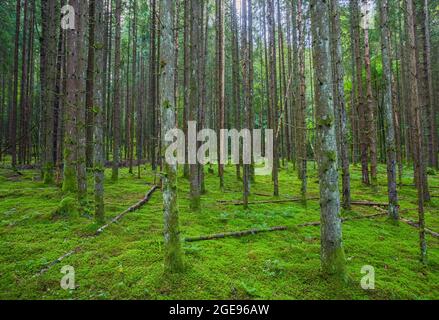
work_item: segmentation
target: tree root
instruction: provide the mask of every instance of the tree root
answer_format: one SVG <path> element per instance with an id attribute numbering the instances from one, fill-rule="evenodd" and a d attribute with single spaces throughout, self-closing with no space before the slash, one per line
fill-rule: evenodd
<path id="1" fill-rule="evenodd" d="M 135 211 L 139 209 L 145 205 L 150 199 L 152 195 L 158 188 L 158 186 L 153 186 L 141 200 L 121 213 L 119 214 L 108 223 L 98 229 L 93 236 L 86 238 L 88 239 L 92 239 L 98 236 L 107 228 L 111 225 L 117 222 L 124 217 L 127 213 Z M 78 246 L 61 256 L 57 259 L 48 264 L 35 275 L 40 276 L 46 272 L 55 265 L 59 263 L 66 258 L 82 250 L 81 246 Z"/>

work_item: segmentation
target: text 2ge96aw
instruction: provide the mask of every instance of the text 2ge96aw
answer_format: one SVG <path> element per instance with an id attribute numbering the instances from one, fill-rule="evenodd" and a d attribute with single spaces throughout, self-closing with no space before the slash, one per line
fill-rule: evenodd
<path id="1" fill-rule="evenodd" d="M 207 314 L 218 315 L 268 315 L 270 305 L 236 305 L 232 304 L 220 305 L 213 305 L 213 308 L 209 309 L 204 307 L 200 307 L 180 306 L 178 304 L 174 307 L 170 307 L 169 314 L 172 315 L 190 315 L 198 317 L 196 318 L 202 317 L 203 313 Z"/>

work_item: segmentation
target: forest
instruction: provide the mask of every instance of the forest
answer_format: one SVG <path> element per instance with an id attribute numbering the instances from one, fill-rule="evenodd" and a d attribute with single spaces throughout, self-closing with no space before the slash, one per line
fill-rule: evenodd
<path id="1" fill-rule="evenodd" d="M 0 0 L 0 300 L 188 300 L 439 300 L 439 0 Z"/>

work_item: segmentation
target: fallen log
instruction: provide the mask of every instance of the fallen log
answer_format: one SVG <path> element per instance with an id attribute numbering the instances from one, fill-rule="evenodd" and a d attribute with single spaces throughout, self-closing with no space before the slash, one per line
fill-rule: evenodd
<path id="1" fill-rule="evenodd" d="M 217 234 L 208 235 L 196 237 L 189 237 L 184 239 L 185 242 L 193 242 L 220 239 L 228 237 L 241 237 L 261 233 L 277 231 L 286 231 L 293 227 L 285 226 L 279 226 L 275 227 L 267 228 L 244 230 L 244 231 L 229 232 Z M 363 216 L 343 218 L 342 221 L 343 222 L 362 219 L 366 219 L 384 216 L 386 214 L 375 214 L 373 215 Z M 318 221 L 314 222 L 311 222 L 300 224 L 294 227 L 300 227 L 319 226 L 321 223 Z"/>
<path id="2" fill-rule="evenodd" d="M 208 240 L 219 239 L 229 237 L 240 237 L 248 235 L 251 235 L 259 233 L 274 231 L 284 231 L 288 229 L 288 227 L 284 226 L 279 226 L 277 227 L 268 228 L 260 229 L 254 229 L 234 232 L 230 232 L 217 234 L 208 235 L 204 236 L 187 238 L 184 239 L 185 242 L 192 242 Z"/>
<path id="3" fill-rule="evenodd" d="M 271 200 L 266 200 L 258 201 L 248 202 L 249 205 L 267 204 L 278 203 L 282 203 L 299 202 L 304 200 L 301 198 L 293 198 L 291 199 Z M 228 200 L 219 200 L 216 202 L 223 204 L 228 204 L 237 206 L 242 205 L 245 203 L 243 201 L 239 201 L 233 200 L 232 201 Z M 312 200 L 320 200 L 318 199 L 320 198 L 316 197 L 314 198 L 310 198 L 306 199 L 307 201 Z"/>
<path id="4" fill-rule="evenodd" d="M 127 213 L 135 211 L 139 209 L 147 203 L 150 199 L 153 194 L 158 188 L 158 186 L 153 186 L 141 200 L 121 213 L 119 214 L 108 223 L 101 227 L 95 232 L 93 236 L 86 238 L 87 239 L 92 239 L 98 236 L 107 228 L 111 225 L 117 222 L 127 214 Z M 78 246 L 61 256 L 55 260 L 48 264 L 35 275 L 39 275 L 38 276 L 43 274 L 49 270 L 50 268 L 59 263 L 66 258 L 82 250 L 82 246 Z"/>

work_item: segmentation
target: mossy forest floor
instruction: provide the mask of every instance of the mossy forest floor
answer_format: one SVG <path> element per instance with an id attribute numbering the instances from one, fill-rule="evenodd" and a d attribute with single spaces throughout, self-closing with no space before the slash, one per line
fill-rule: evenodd
<path id="1" fill-rule="evenodd" d="M 350 281 L 345 285 L 321 276 L 319 255 L 319 227 L 293 228 L 298 224 L 319 220 L 319 200 L 309 201 L 307 207 L 299 203 L 279 203 L 252 205 L 248 211 L 239 206 L 219 203 L 218 200 L 241 200 L 241 182 L 236 181 L 234 167 L 228 167 L 225 176 L 226 191 L 221 193 L 217 176 L 206 171 L 206 186 L 208 193 L 203 196 L 201 213 L 189 212 L 188 181 L 182 178 L 178 180 L 181 236 L 186 237 L 283 225 L 294 227 L 286 231 L 265 233 L 239 238 L 232 238 L 183 244 L 185 272 L 171 276 L 163 274 L 162 201 L 160 190 L 155 193 L 149 203 L 136 212 L 129 213 L 118 223 L 111 226 L 96 238 L 86 238 L 98 228 L 93 219 L 93 179 L 89 177 L 89 212 L 54 214 L 64 196 L 57 186 L 46 186 L 40 181 L 38 170 L 22 170 L 20 176 L 7 169 L 0 169 L 0 299 L 439 299 L 439 240 L 427 235 L 429 264 L 425 267 L 419 263 L 418 230 L 401 222 L 398 227 L 384 218 L 349 221 L 343 224 L 344 245 Z M 122 169 L 118 184 L 111 183 L 109 179 L 111 172 L 107 169 L 105 191 L 106 219 L 112 218 L 141 199 L 150 188 L 155 176 L 149 169 L 142 168 L 142 180 Z M 354 200 L 387 202 L 385 165 L 379 168 L 379 188 L 375 191 L 360 184 L 360 167 L 352 167 L 352 191 Z M 439 233 L 439 175 L 429 175 L 433 200 L 426 207 L 426 223 L 429 228 Z M 291 165 L 280 172 L 280 199 L 300 196 L 300 182 Z M 399 191 L 401 207 L 406 218 L 417 220 L 415 187 L 401 187 Z M 374 266 L 376 275 L 375 290 L 364 291 L 360 286 L 361 268 L 365 265 Z M 75 268 L 76 289 L 66 291 L 60 287 L 61 269 L 65 264 Z M 61 262 L 42 275 L 35 276 L 44 266 L 78 245 L 83 249 Z M 257 177 L 252 190 L 260 194 L 270 194 L 272 190 L 271 177 Z M 314 164 L 309 163 L 309 197 L 318 197 L 318 179 Z M 378 213 L 375 208 L 355 206 L 352 211 L 341 213 L 345 217 Z M 412 184 L 412 171 L 405 167 L 403 184 Z M 267 200 L 271 197 L 252 195 L 251 200 Z"/>

